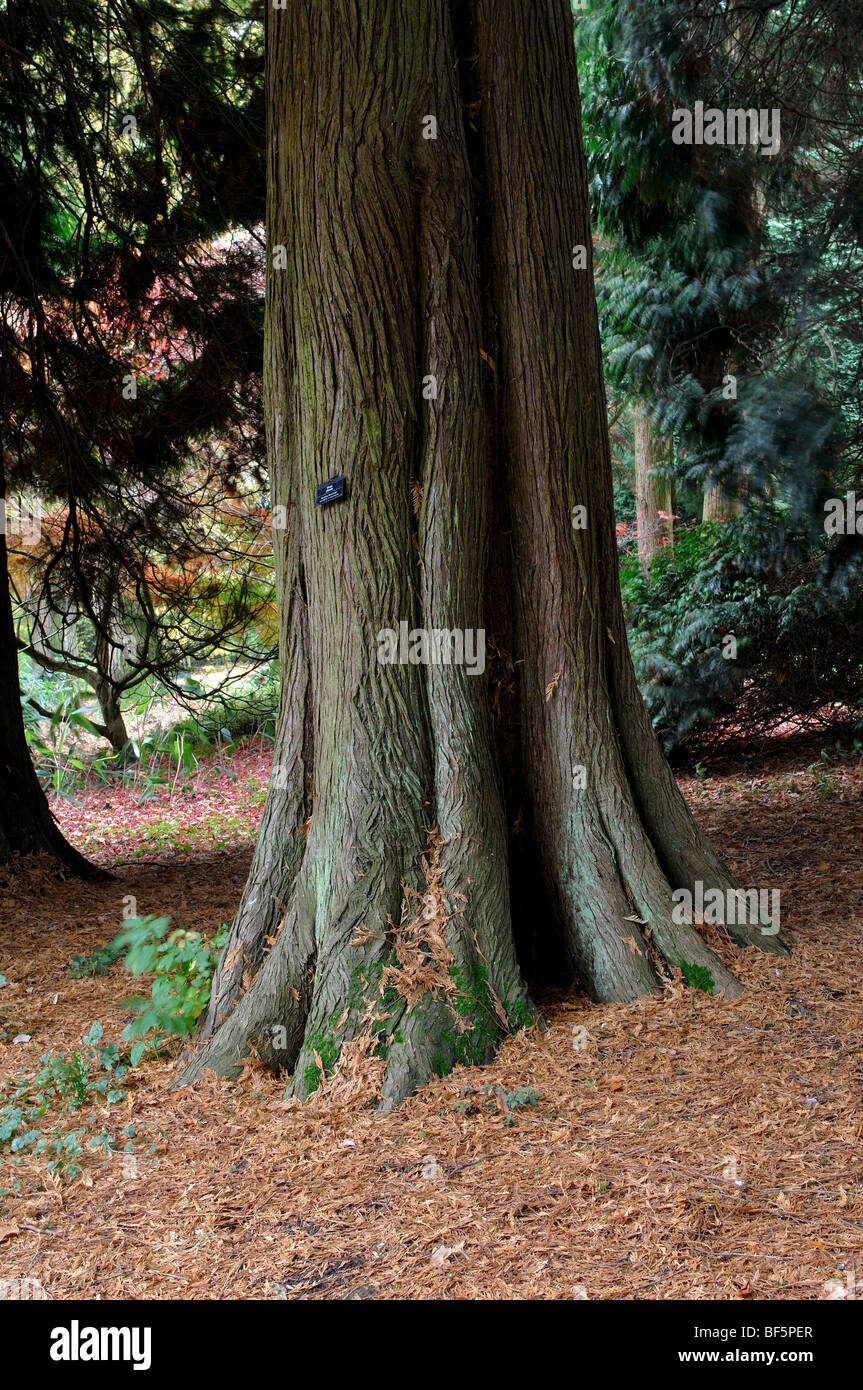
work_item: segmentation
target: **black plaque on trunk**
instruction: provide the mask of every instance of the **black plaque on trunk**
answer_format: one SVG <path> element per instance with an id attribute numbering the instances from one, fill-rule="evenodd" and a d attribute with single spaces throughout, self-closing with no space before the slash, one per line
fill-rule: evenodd
<path id="1" fill-rule="evenodd" d="M 315 497 L 315 502 L 318 507 L 344 498 L 346 489 L 346 480 L 344 475 L 338 475 L 327 481 L 316 486 Z"/>

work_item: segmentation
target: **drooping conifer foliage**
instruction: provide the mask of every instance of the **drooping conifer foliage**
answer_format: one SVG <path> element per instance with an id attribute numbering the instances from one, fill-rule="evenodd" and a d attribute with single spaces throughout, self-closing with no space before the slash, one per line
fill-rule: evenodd
<path id="1" fill-rule="evenodd" d="M 12 0 L 0 14 L 0 125 L 0 366 L 2 478 L 13 586 L 22 603 L 29 650 L 48 669 L 80 670 L 96 687 L 111 742 L 124 743 L 118 693 L 148 672 L 169 680 L 181 665 L 225 644 L 242 646 L 244 628 L 268 598 L 257 581 L 256 539 L 248 544 L 244 569 L 229 500 L 262 493 L 260 366 L 263 308 L 260 237 L 264 195 L 261 27 L 248 5 L 99 3 L 79 0 L 58 7 Z M 4 763 L 19 786 L 5 800 L 37 799 L 16 719 L 14 647 L 5 660 L 10 746 Z M 89 661 L 70 657 L 66 635 L 83 618 L 91 631 Z M 7 835 L 11 848 L 39 845 L 12 815 Z"/>
<path id="2" fill-rule="evenodd" d="M 588 7 L 578 26 L 592 200 L 600 232 L 598 293 L 608 376 L 615 394 L 649 416 L 656 446 L 676 482 L 678 518 L 683 524 L 734 517 L 734 535 L 688 541 L 678 570 L 671 555 L 662 559 L 663 587 L 650 597 L 632 570 L 633 635 L 641 684 L 668 741 L 673 743 L 750 704 L 740 731 L 768 728 L 793 713 L 812 716 L 836 703 L 851 717 L 861 709 L 859 534 L 825 535 L 825 503 L 861 483 L 863 357 L 857 303 L 863 265 L 863 202 L 861 198 L 863 22 L 859 6 L 844 0 L 804 0 L 773 4 L 626 1 Z M 708 111 L 756 116 L 756 143 L 732 140 L 721 125 L 701 143 L 674 143 L 673 130 L 684 116 L 693 120 Z M 740 637 L 739 660 L 723 661 L 719 639 L 731 631 Z M 824 640 L 814 647 L 807 636 L 814 624 Z M 696 592 L 700 601 L 687 612 L 686 595 Z"/>

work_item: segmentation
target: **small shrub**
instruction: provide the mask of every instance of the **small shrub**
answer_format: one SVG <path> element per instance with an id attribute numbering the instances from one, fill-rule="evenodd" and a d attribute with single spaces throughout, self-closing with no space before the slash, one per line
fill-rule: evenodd
<path id="1" fill-rule="evenodd" d="M 536 1106 L 543 1093 L 533 1088 L 516 1088 L 511 1092 L 505 1093 L 505 1100 L 507 1105 L 511 1110 L 527 1106 Z"/>
<path id="2" fill-rule="evenodd" d="M 95 949 L 88 954 L 73 956 L 66 967 L 67 971 L 72 978 L 79 978 L 92 977 L 106 974 L 118 958 L 120 951 L 114 947 L 112 942 L 106 946 Z"/>
<path id="3" fill-rule="evenodd" d="M 778 513 L 767 510 L 738 520 L 678 529 L 673 547 L 662 547 L 646 578 L 633 556 L 621 561 L 621 584 L 632 656 L 642 693 L 665 749 L 701 750 L 710 734 L 756 736 L 795 716 L 853 721 L 863 717 L 863 568 L 848 567 L 840 583 L 829 575 L 827 550 L 808 551 L 804 539 L 791 533 Z"/>
<path id="4" fill-rule="evenodd" d="M 128 919 L 123 929 L 110 944 L 110 948 L 125 956 L 124 965 L 127 972 L 134 976 L 150 973 L 155 975 L 149 998 L 135 995 L 125 1002 L 137 1012 L 137 1017 L 123 1032 L 124 1039 L 138 1039 L 132 1051 L 133 1066 L 137 1064 L 146 1045 L 142 1040 L 152 1033 L 152 1045 L 160 1047 L 169 1036 L 190 1036 L 196 1020 L 207 1004 L 216 963 L 227 938 L 227 924 L 208 942 L 199 933 L 178 928 L 169 931 L 171 918 L 147 916 Z"/>
<path id="5" fill-rule="evenodd" d="M 21 1076 L 0 1089 L 0 1147 L 7 1147 L 11 1155 L 48 1153 L 53 1156 L 48 1169 L 74 1176 L 81 1170 L 76 1161 L 84 1151 L 82 1140 L 84 1128 L 62 1130 L 59 1118 L 96 1102 L 100 1106 L 118 1104 L 126 1095 L 123 1083 L 130 1063 L 114 1042 L 103 1040 L 102 1024 L 94 1022 L 83 1037 L 81 1051 L 49 1051 L 42 1054 L 39 1068 L 34 1077 Z M 113 1148 L 112 1138 L 103 1130 L 88 1141 L 88 1148 Z M 55 1123 L 46 1130 L 43 1123 L 46 1116 L 53 1117 Z"/>

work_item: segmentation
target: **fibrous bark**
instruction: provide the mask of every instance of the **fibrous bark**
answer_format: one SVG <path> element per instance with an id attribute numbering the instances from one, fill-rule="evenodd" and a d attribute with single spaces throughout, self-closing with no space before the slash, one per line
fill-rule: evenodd
<path id="1" fill-rule="evenodd" d="M 715 483 L 703 493 L 702 522 L 717 523 L 730 520 L 741 513 L 741 505 L 739 499 L 735 496 L 721 483 Z"/>
<path id="2" fill-rule="evenodd" d="M 576 975 L 596 998 L 628 1000 L 656 987 L 669 962 L 706 964 L 720 989 L 738 985 L 693 926 L 671 922 L 672 888 L 733 882 L 694 824 L 653 734 L 629 661 L 619 592 L 605 405 L 590 256 L 590 236 L 571 17 L 567 1 L 477 0 L 470 6 L 338 0 L 269 13 L 268 309 L 265 375 L 273 496 L 288 524 L 277 540 L 284 690 L 271 790 L 248 887 L 220 966 L 187 1081 L 206 1067 L 234 1075 L 250 1050 L 292 1075 L 292 1091 L 304 1096 L 348 1044 L 372 1046 L 383 1061 L 382 1103 L 393 1104 L 434 1071 L 488 1055 L 498 1039 L 534 1017 L 513 946 L 510 831 L 528 825 L 542 901 Z M 404 621 L 413 629 L 489 630 L 487 648 L 498 652 L 504 627 L 511 635 L 510 680 L 494 689 L 466 666 L 380 662 L 379 633 Z M 314 485 L 339 473 L 349 480 L 346 500 L 316 509 Z M 506 571 L 488 575 L 490 498 L 499 527 L 491 553 Z M 743 928 L 741 937 L 781 950 L 778 940 Z M 501 748 L 519 749 L 519 767 L 503 766 Z"/>

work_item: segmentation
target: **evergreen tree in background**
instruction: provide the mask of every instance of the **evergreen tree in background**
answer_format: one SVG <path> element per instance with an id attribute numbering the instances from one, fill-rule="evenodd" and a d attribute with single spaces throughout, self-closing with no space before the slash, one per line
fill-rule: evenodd
<path id="1" fill-rule="evenodd" d="M 658 429 L 679 436 L 689 456 L 688 479 L 704 488 L 721 481 L 733 493 L 777 497 L 798 517 L 815 515 L 838 466 L 838 442 L 859 444 L 860 337 L 851 295 L 861 267 L 859 171 L 863 138 L 859 101 L 863 30 L 859 8 L 842 0 L 761 6 L 715 3 L 695 7 L 686 0 L 623 0 L 597 7 L 580 25 L 588 156 L 595 213 L 607 240 L 601 260 L 600 310 L 610 374 L 615 385 L 649 397 Z M 747 145 L 672 143 L 674 111 L 706 107 L 781 111 L 781 145 L 773 156 Z"/>
<path id="2" fill-rule="evenodd" d="M 196 502 L 184 489 L 189 469 L 216 471 L 224 489 L 236 488 L 259 456 L 262 299 L 255 229 L 263 219 L 262 28 L 249 5 L 72 1 L 56 7 L 11 0 L 0 14 L 0 128 L 0 371 L 2 476 L 10 541 L 28 541 L 14 526 L 36 497 L 63 508 L 61 545 L 44 572 L 48 606 L 72 596 L 109 648 L 117 643 L 95 575 L 117 576 L 142 595 L 155 547 L 181 556 L 189 549 Z M 0 856 L 46 848 L 80 869 L 51 821 L 30 763 L 21 718 L 4 536 L 0 536 L 3 622 L 0 773 Z M 234 444 L 206 463 L 203 445 L 216 432 Z"/>
<path id="3" fill-rule="evenodd" d="M 628 584 L 636 662 L 652 711 L 671 741 L 733 708 L 743 690 L 757 688 L 758 721 L 766 727 L 798 708 L 806 715 L 836 699 L 853 717 L 863 706 L 860 662 L 854 658 L 860 594 L 860 537 L 851 534 L 830 545 L 824 535 L 824 501 L 860 484 L 861 462 L 860 398 L 863 381 L 858 296 L 863 260 L 861 202 L 863 16 L 851 0 L 807 0 L 767 5 L 609 0 L 578 19 L 592 203 L 600 229 L 598 292 L 606 362 L 613 389 L 649 427 L 651 456 L 666 459 L 673 449 L 683 519 L 705 519 L 737 518 L 732 539 L 700 541 L 704 567 L 693 570 L 690 546 L 675 591 L 673 561 L 663 558 L 666 598 L 674 597 L 674 611 Z M 676 144 L 672 138 L 676 111 L 694 112 L 697 101 L 707 108 L 780 112 L 781 142 L 773 154 L 742 144 Z M 802 629 L 822 622 L 827 642 L 813 674 Z M 742 642 L 738 661 L 724 660 L 719 639 L 736 625 Z M 700 596 L 686 616 L 684 585 Z M 765 601 L 773 616 L 765 628 L 761 619 Z M 788 678 L 771 681 L 774 662 Z M 714 564 L 713 545 L 722 547 L 721 565 Z"/>

